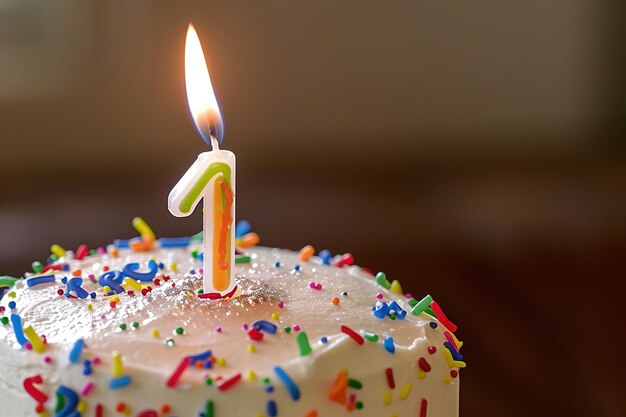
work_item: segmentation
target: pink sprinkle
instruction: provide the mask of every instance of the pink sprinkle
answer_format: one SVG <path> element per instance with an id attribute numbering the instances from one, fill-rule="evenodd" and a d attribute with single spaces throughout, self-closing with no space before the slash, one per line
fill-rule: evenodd
<path id="1" fill-rule="evenodd" d="M 279 301 L 278 303 L 278 307 L 282 309 L 284 307 L 284 303 L 283 301 Z"/>
<path id="2" fill-rule="evenodd" d="M 93 364 L 96 365 L 100 364 L 101 360 L 99 357 L 94 357 L 92 361 Z"/>
<path id="3" fill-rule="evenodd" d="M 203 275 L 203 268 L 199 268 L 198 270 L 199 274 Z"/>
<path id="4" fill-rule="evenodd" d="M 28 350 L 32 350 L 32 344 L 29 342 L 28 341 L 25 345 L 25 348 Z"/>
<path id="5" fill-rule="evenodd" d="M 414 296 L 410 293 L 406 293 L 405 296 L 405 298 L 410 299 L 414 298 Z"/>
<path id="6" fill-rule="evenodd" d="M 90 392 L 92 389 L 94 384 L 90 381 L 85 384 L 81 391 L 81 393 L 83 396 L 87 396 Z"/>
<path id="7" fill-rule="evenodd" d="M 44 362 L 48 364 L 50 364 L 52 362 L 52 358 L 50 356 L 46 356 L 44 359 Z"/>
<path id="8" fill-rule="evenodd" d="M 316 284 L 315 288 L 316 290 L 320 290 L 322 289 L 322 285 L 319 283 L 317 284 Z"/>
<path id="9" fill-rule="evenodd" d="M 0 313 L 3 313 L 5 311 L 5 307 L 4 306 L 0 306 Z"/>
<path id="10" fill-rule="evenodd" d="M 243 327 L 244 330 L 248 330 L 249 326 L 247 323 L 243 323 L 242 327 Z"/>
<path id="11" fill-rule="evenodd" d="M 222 328 L 220 327 L 216 327 L 215 331 L 218 333 L 221 333 L 222 332 Z"/>
<path id="12" fill-rule="evenodd" d="M 384 296 L 380 293 L 377 293 L 376 296 L 377 299 L 382 299 L 383 297 Z"/>
<path id="13" fill-rule="evenodd" d="M 356 400 L 356 395 L 354 394 L 350 394 L 349 398 L 349 402 L 352 403 L 354 403 Z"/>
<path id="14" fill-rule="evenodd" d="M 315 284 L 314 282 L 311 282 L 310 281 L 309 286 L 311 289 L 315 289 Z"/>
<path id="15" fill-rule="evenodd" d="M 295 332 L 300 331 L 300 326 L 298 325 L 294 325 L 292 328 L 292 330 L 297 331 Z"/>

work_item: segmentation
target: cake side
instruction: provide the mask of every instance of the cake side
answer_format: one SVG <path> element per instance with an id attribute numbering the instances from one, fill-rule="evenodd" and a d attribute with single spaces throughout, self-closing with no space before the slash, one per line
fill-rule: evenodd
<path id="1" fill-rule="evenodd" d="M 26 391 L 23 382 L 40 374 L 42 384 L 32 384 L 49 398 L 38 409 L 53 414 L 55 394 L 61 385 L 78 396 L 74 410 L 92 416 L 100 404 L 104 416 L 120 414 L 135 415 L 151 410 L 165 416 L 228 415 L 341 415 L 354 410 L 366 416 L 397 415 L 458 416 L 459 367 L 465 366 L 458 352 L 461 344 L 444 324 L 452 325 L 448 320 L 437 320 L 427 298 L 422 304 L 385 289 L 388 285 L 357 266 L 339 267 L 321 264 L 319 257 L 304 261 L 294 252 L 256 247 L 249 250 L 249 261 L 236 264 L 240 296 L 230 300 L 205 300 L 197 297 L 201 284 L 200 263 L 191 248 L 162 248 L 140 253 L 127 249 L 77 260 L 59 259 L 68 271 L 54 271 L 53 280 L 28 287 L 33 277 L 18 281 L 1 303 L 5 317 L 20 316 L 22 330 L 30 328 L 46 341 L 41 353 L 19 342 L 14 321 L 0 327 L 0 397 L 14 416 L 31 416 L 39 401 Z M 153 259 L 160 267 L 149 281 L 111 280 L 111 286 L 119 284 L 124 291 L 117 295 L 111 288 L 103 288 L 100 278 L 138 262 L 133 272 L 149 274 Z M 76 299 L 76 279 L 82 277 L 81 287 L 89 296 Z M 75 359 L 78 341 L 84 345 Z"/>

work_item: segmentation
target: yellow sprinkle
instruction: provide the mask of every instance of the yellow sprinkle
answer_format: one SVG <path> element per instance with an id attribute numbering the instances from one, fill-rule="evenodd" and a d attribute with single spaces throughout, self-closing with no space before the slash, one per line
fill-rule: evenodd
<path id="1" fill-rule="evenodd" d="M 401 286 L 398 280 L 393 280 L 390 288 L 391 292 L 402 295 L 403 294 L 404 294 Z"/>
<path id="2" fill-rule="evenodd" d="M 390 405 L 392 401 L 392 392 L 389 390 L 385 390 L 384 394 L 383 401 L 385 405 Z"/>
<path id="3" fill-rule="evenodd" d="M 134 279 L 129 277 L 127 277 L 124 279 L 124 283 L 136 291 L 141 291 L 142 287 L 141 284 Z"/>
<path id="4" fill-rule="evenodd" d="M 10 291 L 12 292 L 7 293 L 7 296 L 10 298 L 14 298 L 12 299 L 16 298 L 16 292 L 14 291 Z"/>
<path id="5" fill-rule="evenodd" d="M 173 271 L 177 271 L 178 265 L 177 263 L 171 263 L 170 265 L 170 269 Z"/>
<path id="6" fill-rule="evenodd" d="M 273 314 L 272 312 L 271 318 L 274 320 L 278 320 L 279 318 L 279 314 L 275 312 Z"/>
<path id="7" fill-rule="evenodd" d="M 425 372 L 420 370 L 418 373 L 418 378 L 420 379 L 424 379 L 426 375 L 426 373 Z"/>
<path id="8" fill-rule="evenodd" d="M 265 415 L 263 414 L 257 414 L 256 417 L 265 417 Z"/>
<path id="9" fill-rule="evenodd" d="M 52 244 L 50 248 L 51 253 L 52 253 L 58 257 L 60 258 L 65 256 L 66 255 L 66 251 L 64 248 L 57 244 Z"/>
<path id="10" fill-rule="evenodd" d="M 118 377 L 123 375 L 124 369 L 121 355 L 118 351 L 114 351 L 112 354 L 113 364 L 113 368 L 112 373 L 113 377 Z"/>
<path id="11" fill-rule="evenodd" d="M 112 289 L 108 286 L 104 286 L 102 290 L 103 290 L 104 293 L 109 293 L 111 290 Z"/>
<path id="12" fill-rule="evenodd" d="M 120 298 L 119 299 L 119 295 L 115 294 L 113 295 L 108 297 L 108 298 L 110 301 L 119 302 Z"/>
<path id="13" fill-rule="evenodd" d="M 463 361 L 453 361 L 454 365 L 459 368 L 464 368 L 466 367 L 466 363 Z"/>
<path id="14" fill-rule="evenodd" d="M 256 380 L 256 375 L 254 371 L 250 370 L 249 369 L 246 373 L 246 377 L 247 379 L 252 381 Z"/>
<path id="15" fill-rule="evenodd" d="M 154 329 L 153 331 L 152 329 L 151 335 L 155 337 L 159 337 L 160 335 L 160 331 L 158 329 Z"/>
<path id="16" fill-rule="evenodd" d="M 451 375 L 448 373 L 446 373 L 443 378 L 443 381 L 446 383 L 450 383 L 451 381 Z"/>
<path id="17" fill-rule="evenodd" d="M 86 304 L 88 305 L 86 306 L 88 310 L 93 310 L 93 305 L 92 303 L 88 303 L 90 304 Z"/>
<path id="18" fill-rule="evenodd" d="M 443 353 L 445 359 L 450 369 L 454 367 L 454 360 L 449 350 L 444 348 L 445 349 L 441 349 Z"/>
<path id="19" fill-rule="evenodd" d="M 45 345 L 39 336 L 33 328 L 34 327 L 30 326 L 30 325 L 23 330 L 25 335 L 31 344 L 33 348 L 37 353 L 41 353 L 45 351 L 46 346 Z"/>
<path id="20" fill-rule="evenodd" d="M 156 236 L 148 224 L 140 217 L 135 217 L 132 221 L 133 226 L 142 237 L 147 237 L 153 240 L 156 240 Z"/>
<path id="21" fill-rule="evenodd" d="M 109 245 L 107 248 L 107 250 L 110 256 L 114 258 L 118 257 L 119 256 L 119 252 L 117 248 L 113 245 Z"/>
<path id="22" fill-rule="evenodd" d="M 412 384 L 410 383 L 406 383 L 403 387 L 401 391 L 400 390 L 399 398 L 402 400 L 406 399 L 410 393 L 412 388 Z"/>
<path id="23" fill-rule="evenodd" d="M 216 363 L 221 366 L 226 366 L 226 362 L 225 358 L 217 358 Z"/>
<path id="24" fill-rule="evenodd" d="M 340 368 L 340 372 L 346 375 L 347 377 L 349 372 L 348 368 Z"/>
<path id="25" fill-rule="evenodd" d="M 251 353 L 256 351 L 254 350 L 256 350 L 254 345 L 252 344 L 248 344 L 247 349 Z"/>
<path id="26" fill-rule="evenodd" d="M 43 411 L 39 413 L 37 413 L 38 417 L 48 417 L 48 415 L 47 411 L 43 410 L 45 411 Z"/>
<path id="27" fill-rule="evenodd" d="M 398 417 L 398 415 L 397 414 L 393 414 L 389 417 Z"/>
<path id="28" fill-rule="evenodd" d="M 86 410 L 86 401 L 82 399 L 81 399 L 76 407 L 76 411 L 77 411 L 80 413 L 84 413 Z"/>
<path id="29" fill-rule="evenodd" d="M 454 333 L 450 332 L 450 333 L 452 337 L 459 349 L 463 346 L 463 342 L 458 340 Z"/>

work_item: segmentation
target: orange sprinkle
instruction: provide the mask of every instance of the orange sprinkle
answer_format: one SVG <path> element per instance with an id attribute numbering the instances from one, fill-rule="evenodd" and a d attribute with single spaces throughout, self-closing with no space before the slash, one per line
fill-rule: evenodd
<path id="1" fill-rule="evenodd" d="M 335 401 L 341 404 L 346 404 L 346 399 L 347 377 L 345 373 L 339 372 L 336 379 L 334 387 L 329 391 L 328 396 L 330 400 Z"/>
<path id="2" fill-rule="evenodd" d="M 333 305 L 338 305 L 340 303 L 340 299 L 337 297 L 333 297 L 331 301 Z"/>
<path id="3" fill-rule="evenodd" d="M 348 411 L 353 411 L 355 409 L 356 405 L 354 402 L 349 402 L 351 403 L 348 403 L 347 407 Z"/>
<path id="4" fill-rule="evenodd" d="M 299 259 L 303 261 L 306 261 L 312 257 L 315 251 L 314 247 L 310 245 L 307 245 L 300 250 L 298 254 Z"/>
<path id="5" fill-rule="evenodd" d="M 122 402 L 118 402 L 116 405 L 116 411 L 121 412 L 123 412 L 126 408 L 126 404 Z"/>
<path id="6" fill-rule="evenodd" d="M 246 248 L 251 247 L 256 245 L 260 242 L 260 238 L 258 234 L 251 232 L 253 233 L 248 233 L 245 235 L 237 239 L 237 246 L 244 248 Z"/>
<path id="7" fill-rule="evenodd" d="M 317 417 L 318 415 L 317 410 L 314 409 L 310 411 L 305 417 Z"/>
<path id="8" fill-rule="evenodd" d="M 161 408 L 161 412 L 165 414 L 165 413 L 169 413 L 167 412 L 171 411 L 171 407 L 167 404 L 163 404 Z"/>
<path id="9" fill-rule="evenodd" d="M 72 271 L 72 275 L 76 277 L 80 277 L 82 275 L 82 271 L 79 269 Z"/>

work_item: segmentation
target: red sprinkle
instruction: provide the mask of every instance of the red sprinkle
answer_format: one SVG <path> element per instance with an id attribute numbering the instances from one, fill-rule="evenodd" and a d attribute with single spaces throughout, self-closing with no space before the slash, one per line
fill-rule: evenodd
<path id="1" fill-rule="evenodd" d="M 420 357 L 418 361 L 419 368 L 423 371 L 426 372 L 430 372 L 431 370 L 431 366 L 426 360 L 424 357 Z"/>
<path id="2" fill-rule="evenodd" d="M 89 249 L 87 245 L 83 244 L 81 244 L 77 249 L 75 255 L 75 259 L 77 260 L 81 260 L 86 256 L 88 255 Z"/>
<path id="3" fill-rule="evenodd" d="M 103 408 L 102 404 L 98 403 L 96 406 L 95 411 L 95 417 L 102 417 L 103 415 Z"/>
<path id="4" fill-rule="evenodd" d="M 40 404 L 44 403 L 48 400 L 48 396 L 34 387 L 34 384 L 41 384 L 44 382 L 40 374 L 30 377 L 24 379 L 23 384 L 25 390 L 36 402 Z"/>
<path id="5" fill-rule="evenodd" d="M 448 319 L 441 308 L 436 301 L 433 301 L 430 305 L 434 312 L 437 318 L 449 331 L 454 332 L 457 330 L 457 326 Z"/>
<path id="6" fill-rule="evenodd" d="M 427 401 L 426 399 L 422 399 L 421 401 L 420 410 L 420 417 L 426 417 L 427 415 Z"/>
<path id="7" fill-rule="evenodd" d="M 429 346 L 428 348 L 428 352 L 429 354 L 433 354 L 436 353 L 437 349 L 435 346 Z"/>
<path id="8" fill-rule="evenodd" d="M 224 392 L 228 390 L 238 383 L 241 379 L 242 376 L 240 372 L 239 374 L 237 374 L 231 378 L 223 382 L 218 388 L 219 391 Z"/>
<path id="9" fill-rule="evenodd" d="M 346 253 L 340 257 L 336 264 L 337 267 L 342 267 L 352 265 L 354 262 L 354 256 L 350 253 Z"/>
<path id="10" fill-rule="evenodd" d="M 170 389 L 176 386 L 182 374 L 185 370 L 189 366 L 191 362 L 191 358 L 185 356 L 178 366 L 172 374 L 167 380 L 166 384 Z"/>
<path id="11" fill-rule="evenodd" d="M 158 417 L 158 413 L 156 411 L 152 410 L 144 410 L 137 415 L 137 417 Z"/>
<path id="12" fill-rule="evenodd" d="M 452 378 L 456 378 L 458 375 L 458 371 L 456 370 L 452 370 L 451 369 L 450 374 Z"/>
<path id="13" fill-rule="evenodd" d="M 364 345 L 364 341 L 363 337 L 356 332 L 350 328 L 344 325 L 341 326 L 341 331 L 349 336 L 356 342 L 360 345 Z"/>
<path id="14" fill-rule="evenodd" d="M 394 389 L 395 389 L 395 381 L 394 377 L 393 370 L 392 368 L 387 368 L 385 372 L 386 372 L 387 381 L 389 388 Z"/>
<path id="15" fill-rule="evenodd" d="M 50 265 L 46 265 L 42 271 L 42 273 L 45 272 L 52 270 L 56 270 L 58 271 L 62 270 L 65 264 L 58 264 L 54 265 L 52 264 L 48 264 Z"/>
<path id="16" fill-rule="evenodd" d="M 255 328 L 253 328 L 248 332 L 248 336 L 253 340 L 257 341 L 261 341 L 262 340 L 264 336 L 262 332 Z"/>

